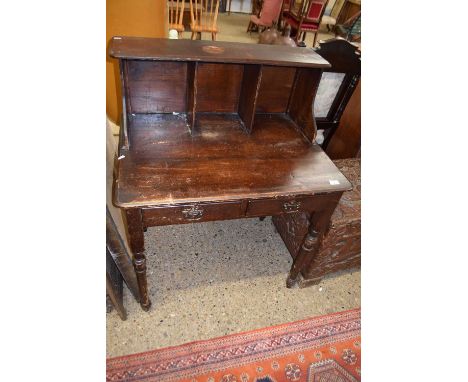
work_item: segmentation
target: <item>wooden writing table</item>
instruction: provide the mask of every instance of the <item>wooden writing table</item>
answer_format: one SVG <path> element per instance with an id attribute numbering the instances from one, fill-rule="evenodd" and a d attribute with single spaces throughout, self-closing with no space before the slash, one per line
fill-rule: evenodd
<path id="1" fill-rule="evenodd" d="M 110 46 L 110 55 L 119 59 L 123 92 L 123 115 L 119 151 L 120 158 L 114 186 L 114 203 L 124 211 L 139 286 L 142 309 L 151 307 L 147 288 L 144 231 L 146 227 L 251 217 L 271 216 L 300 211 L 308 212 L 310 228 L 298 254 L 295 258 L 286 282 L 287 288 L 295 285 L 302 269 L 310 262 L 342 193 L 352 186 L 315 142 L 316 129 L 312 105 L 323 68 L 329 67 L 328 63 L 312 50 L 281 46 L 201 41 L 114 37 Z"/>

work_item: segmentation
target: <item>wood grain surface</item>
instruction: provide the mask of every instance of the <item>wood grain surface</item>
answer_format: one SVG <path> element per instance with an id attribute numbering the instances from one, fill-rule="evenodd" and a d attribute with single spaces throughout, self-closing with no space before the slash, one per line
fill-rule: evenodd
<path id="1" fill-rule="evenodd" d="M 329 63 L 311 49 L 299 49 L 288 46 L 273 46 L 258 44 L 228 42 L 208 41 L 176 40 L 136 37 L 115 36 L 111 41 L 109 47 L 109 53 L 111 57 L 118 58 L 146 60 L 177 61 L 195 61 L 219 63 L 262 64 L 280 66 L 286 66 L 318 68 L 329 67 Z"/>
<path id="2" fill-rule="evenodd" d="M 350 184 L 318 145 L 310 145 L 287 116 L 282 114 L 272 115 L 257 115 L 250 135 L 245 134 L 238 122 L 215 115 L 200 116 L 199 125 L 191 135 L 183 115 L 135 115 L 131 120 L 130 139 L 134 144 L 120 161 L 115 192 L 115 203 L 121 207 L 153 206 L 178 203 L 265 197 L 275 197 L 287 194 L 311 194 L 344 191 L 350 188 Z"/>

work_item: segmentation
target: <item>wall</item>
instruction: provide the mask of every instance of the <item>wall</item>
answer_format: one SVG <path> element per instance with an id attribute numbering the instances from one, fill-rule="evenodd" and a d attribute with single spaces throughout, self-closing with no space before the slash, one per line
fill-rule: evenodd
<path id="1" fill-rule="evenodd" d="M 252 7 L 252 0 L 232 0 L 231 5 L 231 12 L 251 13 Z M 227 12 L 227 8 L 228 4 L 226 4 L 226 10 Z"/>
<path id="2" fill-rule="evenodd" d="M 118 61 L 108 57 L 108 44 L 111 37 L 116 35 L 125 36 L 166 37 L 167 24 L 166 9 L 166 1 L 160 0 L 139 0 L 135 1 L 123 0 L 107 0 L 106 23 L 106 113 L 111 120 L 118 123 L 120 119 L 121 109 L 121 101 L 120 82 L 118 65 Z"/>

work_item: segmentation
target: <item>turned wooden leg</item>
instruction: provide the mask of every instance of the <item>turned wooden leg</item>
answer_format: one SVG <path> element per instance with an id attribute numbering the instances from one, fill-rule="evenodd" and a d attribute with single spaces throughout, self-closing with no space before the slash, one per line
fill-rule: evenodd
<path id="1" fill-rule="evenodd" d="M 216 41 L 216 32 L 213 32 L 212 35 L 212 41 Z"/>
<path id="2" fill-rule="evenodd" d="M 133 263 L 137 278 L 140 296 L 140 304 L 143 310 L 148 311 L 151 305 L 148 292 L 146 270 L 146 259 L 144 245 L 144 235 L 143 231 L 144 229 L 142 219 L 141 210 L 137 208 L 135 209 L 129 209 L 125 210 L 125 214 L 127 225 L 129 243 L 133 256 Z"/>
<path id="3" fill-rule="evenodd" d="M 341 197 L 342 193 L 338 193 L 332 196 L 324 206 L 322 210 L 312 213 L 308 230 L 308 232 L 294 260 L 286 282 L 287 288 L 292 288 L 298 283 L 300 272 L 308 266 L 318 252 L 320 247 L 320 244 L 324 235 L 327 231 L 330 221 L 330 219 Z"/>
<path id="4" fill-rule="evenodd" d="M 291 288 L 296 285 L 298 277 L 300 272 L 311 257 L 315 254 L 318 249 L 319 238 L 319 234 L 314 228 L 311 223 L 308 233 L 305 238 L 299 251 L 295 258 L 287 279 L 286 284 L 287 288 Z"/>
<path id="5" fill-rule="evenodd" d="M 195 35 L 195 32 L 192 32 L 191 36 L 191 40 L 193 40 Z"/>

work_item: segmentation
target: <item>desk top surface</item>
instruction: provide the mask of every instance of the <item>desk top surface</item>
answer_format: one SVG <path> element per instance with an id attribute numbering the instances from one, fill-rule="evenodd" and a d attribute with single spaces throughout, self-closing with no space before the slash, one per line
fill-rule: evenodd
<path id="1" fill-rule="evenodd" d="M 121 152 L 125 157 L 119 160 L 114 202 L 121 207 L 140 207 L 199 202 L 220 201 L 338 192 L 349 190 L 352 186 L 318 145 L 310 145 L 297 130 L 286 115 L 257 115 L 251 135 L 247 135 L 234 117 L 230 119 L 215 114 L 199 115 L 193 136 L 189 133 L 184 115 L 160 114 L 134 115 L 130 122 L 133 127 L 130 131 L 132 145 L 129 150 Z"/>
<path id="2" fill-rule="evenodd" d="M 286 46 L 228 42 L 193 40 L 175 40 L 154 38 L 132 37 L 123 37 L 117 36 L 112 38 L 109 47 L 109 53 L 111 57 L 126 59 L 132 59 L 166 61 L 191 61 L 228 63 L 259 64 L 278 66 L 321 68 L 330 68 L 330 64 L 318 54 L 311 49 Z"/>

